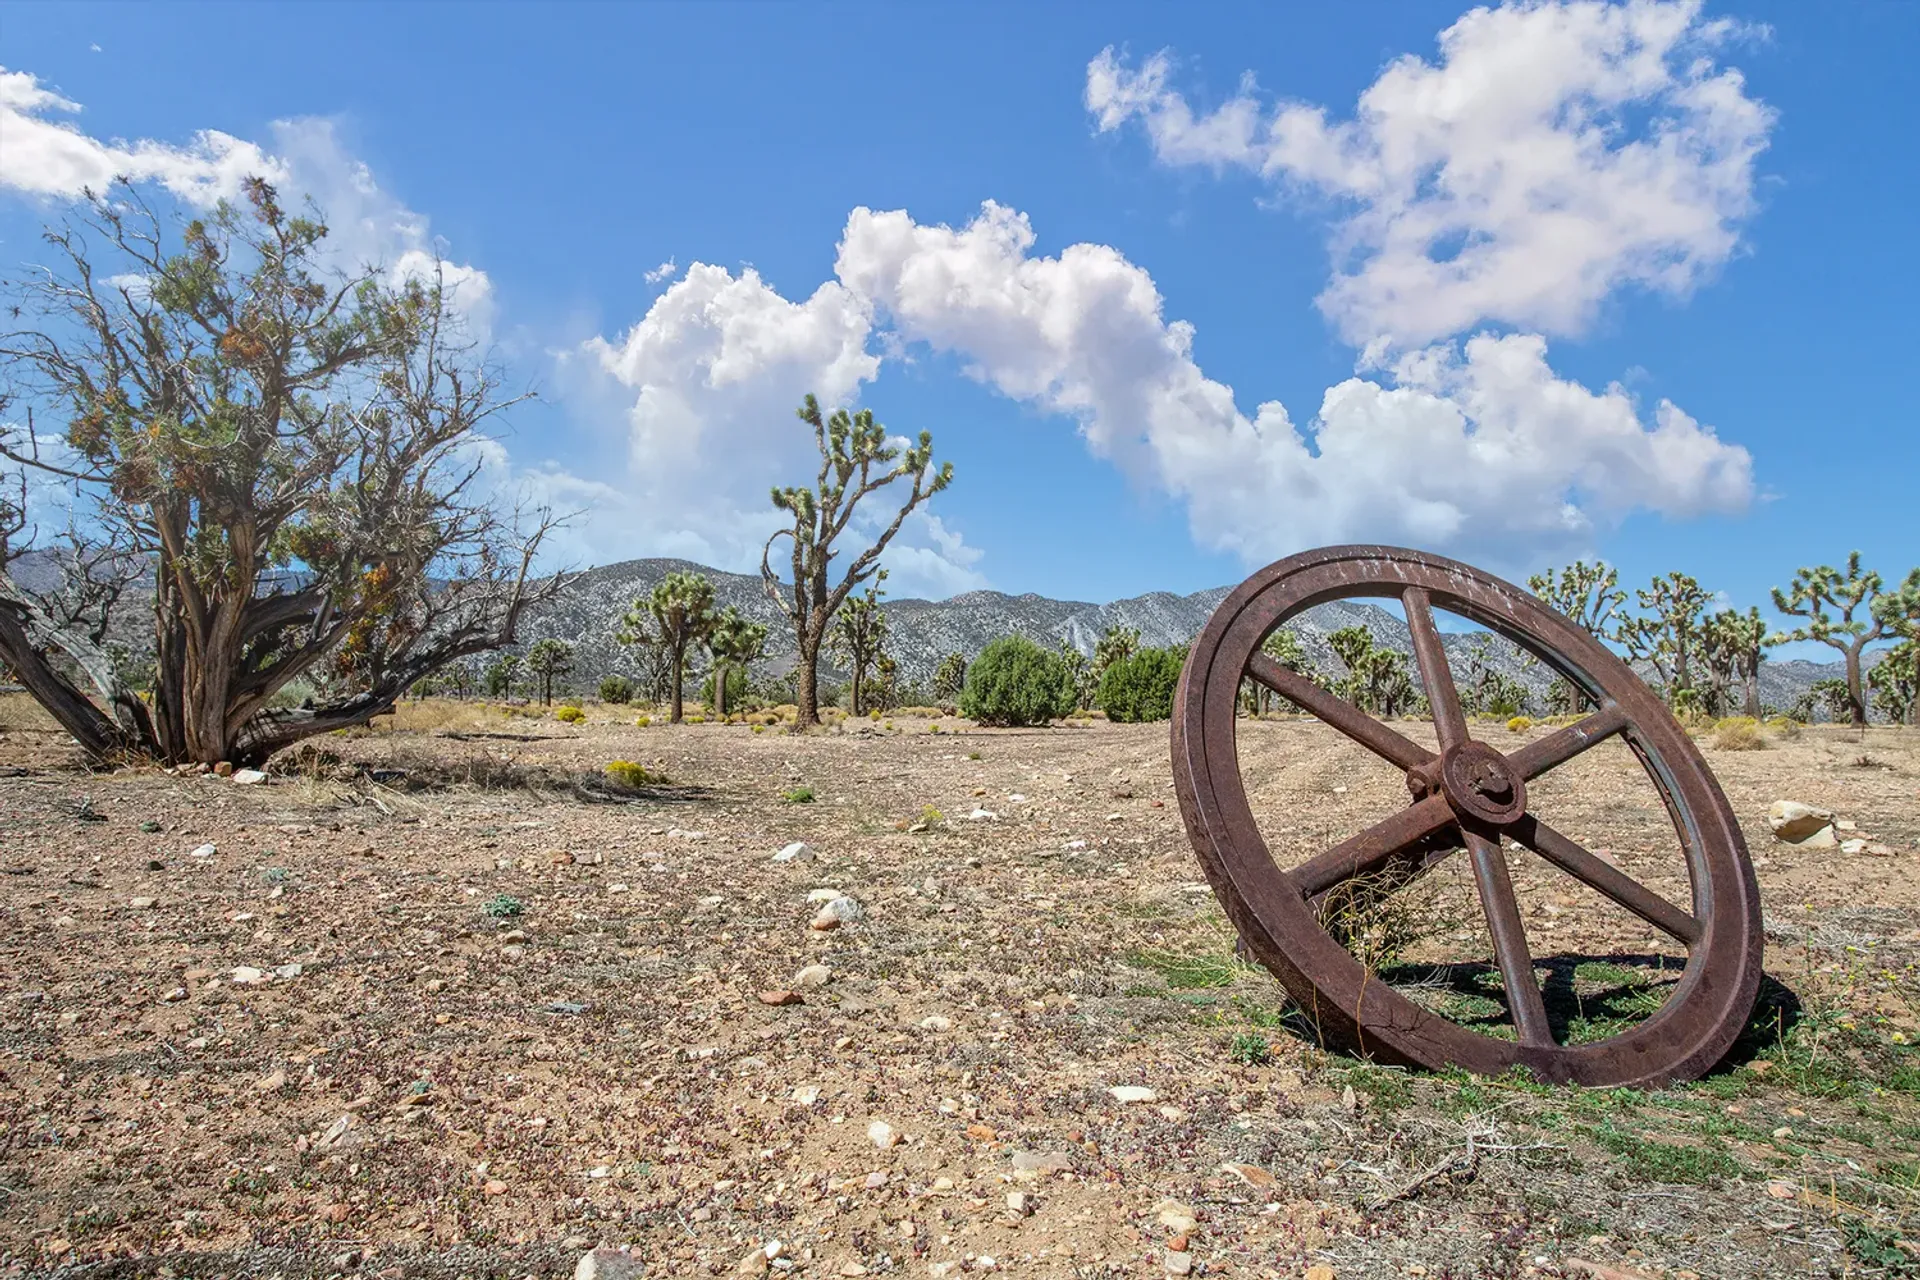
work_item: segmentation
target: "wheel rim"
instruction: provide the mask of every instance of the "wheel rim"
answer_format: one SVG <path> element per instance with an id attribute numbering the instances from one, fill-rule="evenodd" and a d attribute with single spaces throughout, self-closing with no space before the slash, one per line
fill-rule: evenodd
<path id="1" fill-rule="evenodd" d="M 1363 1054 L 1392 1062 L 1496 1073 L 1519 1064 L 1543 1079 L 1607 1086 L 1698 1077 L 1720 1059 L 1747 1021 L 1760 981 L 1763 938 L 1757 885 L 1738 824 L 1699 752 L 1656 695 L 1596 639 L 1519 588 L 1458 562 L 1402 548 L 1357 546 L 1320 549 L 1285 559 L 1253 575 L 1223 601 L 1191 649 L 1177 696 L 1172 728 L 1175 783 L 1190 836 L 1217 897 L 1246 944 L 1310 1017 Z M 1475 1032 L 1404 996 L 1371 973 L 1321 926 L 1312 901 L 1437 838 L 1457 838 L 1470 862 L 1517 1037 L 1509 1042 Z M 1506 836 L 1688 947 L 1683 974 L 1658 1011 L 1623 1033 L 1585 1044 L 1560 1044 L 1552 1037 L 1500 837 Z M 1253 678 L 1407 773 L 1415 803 L 1321 855 L 1285 872 L 1273 860 L 1246 795 L 1239 768 L 1236 709 L 1243 678 Z M 1398 598 L 1405 608 L 1441 751 L 1435 753 L 1275 663 L 1259 651 L 1268 634 L 1290 618 L 1329 599 Z M 1693 902 L 1673 904 L 1570 840 L 1528 806 L 1527 783 L 1616 734 L 1627 742 L 1661 796 L 1685 857 Z M 1471 737 L 1431 614 L 1435 605 L 1479 624 L 1539 657 L 1598 708 L 1579 722 L 1504 755 Z"/>

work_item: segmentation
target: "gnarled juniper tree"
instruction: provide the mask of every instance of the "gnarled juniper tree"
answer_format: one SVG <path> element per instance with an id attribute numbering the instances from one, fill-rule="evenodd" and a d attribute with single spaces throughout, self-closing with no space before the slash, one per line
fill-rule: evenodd
<path id="1" fill-rule="evenodd" d="M 563 585 L 530 572 L 551 520 L 544 512 L 524 527 L 480 491 L 480 430 L 506 407 L 495 377 L 476 357 L 438 275 L 336 267 L 327 251 L 324 222 L 283 210 L 272 187 L 256 178 L 245 185 L 246 200 L 175 229 L 128 185 L 91 198 L 79 223 L 46 232 L 56 264 L 9 283 L 19 327 L 0 333 L 0 452 L 38 482 L 18 494 L 64 488 L 75 504 L 66 536 L 42 539 L 32 503 L 11 501 L 0 512 L 0 660 L 97 762 L 144 755 L 168 762 L 258 764 L 287 744 L 389 712 L 410 684 L 464 658 L 512 642 L 522 612 Z M 116 611 L 151 610 L 153 677 L 143 697 L 103 643 Z M 60 584 L 37 592 L 6 572 L 7 563 L 32 550 L 59 568 Z M 295 680 L 314 686 L 312 706 L 277 706 Z"/>
<path id="2" fill-rule="evenodd" d="M 952 463 L 933 469 L 931 433 L 921 431 L 917 445 L 902 447 L 889 442 L 884 427 L 865 409 L 850 415 L 843 408 L 826 417 L 810 392 L 796 415 L 812 427 L 821 461 L 815 487 L 774 488 L 773 506 L 791 516 L 793 525 L 774 532 L 763 549 L 762 572 L 767 594 L 785 610 L 794 627 L 798 652 L 795 731 L 819 724 L 817 678 L 819 658 L 831 620 L 851 592 L 877 570 L 879 557 L 912 511 L 952 483 Z M 859 501 L 903 479 L 911 484 L 906 499 L 874 543 L 852 559 L 837 585 L 828 583 L 836 543 L 845 533 Z M 791 539 L 791 580 L 784 590 L 770 563 L 773 544 L 782 537 Z"/>

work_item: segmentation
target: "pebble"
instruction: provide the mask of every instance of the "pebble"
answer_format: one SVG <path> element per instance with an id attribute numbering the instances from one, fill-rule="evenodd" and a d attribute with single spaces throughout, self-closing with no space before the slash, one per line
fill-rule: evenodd
<path id="1" fill-rule="evenodd" d="M 152 897 L 135 897 L 130 900 L 129 907 L 136 910 L 143 910 L 155 906 L 156 899 Z"/>
<path id="2" fill-rule="evenodd" d="M 241 966 L 235 968 L 232 972 L 230 980 L 237 985 L 257 985 L 269 981 L 268 976 L 263 970 L 249 966 Z"/>
<path id="3" fill-rule="evenodd" d="M 807 896 L 808 903 L 824 903 L 832 901 L 844 895 L 841 890 L 834 888 L 823 888 L 811 889 Z"/>
<path id="4" fill-rule="evenodd" d="M 761 992 L 758 997 L 760 1002 L 765 1005 L 777 1007 L 804 1004 L 804 998 L 800 992 L 789 990 L 767 990 Z"/>
<path id="5" fill-rule="evenodd" d="M 189 856 L 196 858 L 208 858 L 214 856 L 217 852 L 217 847 L 212 843 L 204 843 L 189 851 Z"/>
<path id="6" fill-rule="evenodd" d="M 790 1095 L 790 1100 L 799 1105 L 811 1107 L 818 1099 L 821 1092 L 819 1086 L 805 1085 L 794 1088 Z"/>
<path id="7" fill-rule="evenodd" d="M 901 1136 L 887 1122 L 875 1120 L 867 1127 L 867 1136 L 874 1145 L 882 1150 L 889 1149 L 901 1142 Z"/>
<path id="8" fill-rule="evenodd" d="M 983 821 L 996 821 L 1000 818 L 998 813 L 984 808 L 977 807 L 965 815 L 966 820 L 978 822 Z"/>
<path id="9" fill-rule="evenodd" d="M 835 929 L 843 924 L 859 920 L 865 914 L 859 903 L 850 897 L 840 896 L 826 903 L 811 923 L 812 929 L 824 931 Z"/>
<path id="10" fill-rule="evenodd" d="M 1005 1201 L 1008 1212 L 1017 1217 L 1025 1217 L 1033 1213 L 1035 1208 L 1033 1197 L 1025 1193 L 1016 1191 L 1008 1193 Z"/>
<path id="11" fill-rule="evenodd" d="M 939 1033 L 951 1031 L 954 1024 L 951 1019 L 942 1015 L 932 1015 L 925 1018 L 918 1024 L 921 1029 Z"/>
<path id="12" fill-rule="evenodd" d="M 251 769 L 238 769 L 231 774 L 231 781 L 237 785 L 259 785 L 268 782 L 268 775 L 262 771 Z"/>
<path id="13" fill-rule="evenodd" d="M 803 967 L 795 975 L 791 983 L 795 989 L 803 991 L 823 988 L 832 980 L 833 972 L 830 967 L 824 964 L 813 964 Z"/>
<path id="14" fill-rule="evenodd" d="M 692 841 L 705 840 L 705 833 L 701 831 L 687 830 L 672 828 L 665 832 L 667 837 Z"/>
<path id="15" fill-rule="evenodd" d="M 1163 1200 L 1155 1208 L 1156 1221 L 1163 1227 L 1177 1234 L 1188 1235 L 1197 1229 L 1198 1223 L 1194 1210 L 1181 1202 L 1170 1200 Z"/>
<path id="16" fill-rule="evenodd" d="M 782 863 L 793 862 L 810 862 L 814 860 L 814 852 L 807 843 L 797 841 L 787 845 L 773 855 L 773 861 Z"/>
<path id="17" fill-rule="evenodd" d="M 1115 1100 L 1123 1105 L 1154 1102 L 1158 1099 L 1155 1091 L 1145 1086 L 1126 1085 L 1109 1088 L 1109 1093 Z"/>
<path id="18" fill-rule="evenodd" d="M 1169 1275 L 1187 1275 L 1192 1272 L 1193 1262 L 1191 1253 L 1169 1249 L 1165 1255 L 1165 1268 Z"/>

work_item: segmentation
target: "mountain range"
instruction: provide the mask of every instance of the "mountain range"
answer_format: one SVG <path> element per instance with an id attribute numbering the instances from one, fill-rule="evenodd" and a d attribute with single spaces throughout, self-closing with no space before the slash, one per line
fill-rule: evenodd
<path id="1" fill-rule="evenodd" d="M 970 661 L 991 639 L 1021 633 L 1048 648 L 1064 643 L 1091 657 L 1101 635 L 1112 626 L 1138 629 L 1143 646 L 1182 645 L 1196 635 L 1233 588 L 1224 586 L 1185 595 L 1156 592 L 1104 604 L 981 590 L 938 601 L 911 598 L 881 601 L 889 626 L 887 650 L 898 664 L 903 683 L 927 685 L 942 657 L 958 651 Z M 760 576 L 729 573 L 678 559 L 649 558 L 624 561 L 581 572 L 552 602 L 528 618 L 521 631 L 525 643 L 552 636 L 574 645 L 576 681 L 589 686 L 606 673 L 633 671 L 631 651 L 616 640 L 625 612 L 671 572 L 703 573 L 713 583 L 717 609 L 733 608 L 768 627 L 767 658 L 755 668 L 760 674 L 781 676 L 795 664 L 797 652 L 791 624 L 780 605 L 770 599 Z M 1373 603 L 1338 601 L 1316 606 L 1291 622 L 1311 663 L 1325 672 L 1343 670 L 1326 637 L 1345 626 L 1365 626 L 1377 643 L 1411 656 L 1411 638 L 1404 620 Z M 1816 680 L 1840 676 L 1842 664 L 1793 661 L 1764 663 L 1760 683 L 1763 702 L 1788 707 Z M 1489 637 L 1484 660 L 1496 670 L 1542 695 L 1552 676 L 1500 637 Z M 1480 644 L 1486 632 L 1447 632 L 1443 638 L 1457 672 L 1464 670 L 1467 650 Z M 823 657 L 823 674 L 842 679 L 846 673 Z"/>

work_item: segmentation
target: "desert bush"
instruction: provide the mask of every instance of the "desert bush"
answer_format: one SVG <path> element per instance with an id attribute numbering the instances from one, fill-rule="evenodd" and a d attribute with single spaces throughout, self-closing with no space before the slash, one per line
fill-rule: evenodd
<path id="1" fill-rule="evenodd" d="M 562 705 L 554 711 L 554 718 L 559 721 L 570 724 L 578 723 L 586 719 L 586 715 L 582 707 Z"/>
<path id="2" fill-rule="evenodd" d="M 1783 737 L 1790 738 L 1798 736 L 1802 730 L 1802 723 L 1786 715 L 1776 715 L 1766 721 L 1766 728 Z"/>
<path id="3" fill-rule="evenodd" d="M 636 762 L 624 760 L 616 760 L 605 766 L 604 773 L 609 780 L 620 787 L 637 790 L 646 787 L 663 783 L 667 780 L 661 775 Z"/>
<path id="4" fill-rule="evenodd" d="M 1068 672 L 1059 655 L 1020 635 L 1002 637 L 989 643 L 968 669 L 959 704 L 961 714 L 986 726 L 1020 726 L 1044 724 L 1073 710 L 1074 697 Z"/>
<path id="5" fill-rule="evenodd" d="M 499 920 L 512 919 L 524 913 L 524 903 L 516 897 L 502 893 L 489 900 L 482 908 L 483 912 L 490 917 Z"/>
<path id="6" fill-rule="evenodd" d="M 623 705 L 630 703 L 634 693 L 634 687 L 631 681 L 624 676 L 612 675 L 603 679 L 599 686 L 599 699 L 605 703 Z"/>
<path id="7" fill-rule="evenodd" d="M 1127 723 L 1169 719 L 1185 656 L 1182 650 L 1171 648 L 1142 648 L 1109 663 L 1100 680 L 1095 700 L 1110 721 Z"/>
<path id="8" fill-rule="evenodd" d="M 1750 717 L 1731 717 L 1720 721 L 1714 726 L 1712 743 L 1716 749 L 1731 751 L 1764 749 L 1768 745 L 1764 736 L 1760 731 L 1757 721 Z"/>
<path id="9" fill-rule="evenodd" d="M 1535 723 L 1528 716 L 1518 715 L 1512 717 L 1506 721 L 1506 728 L 1512 733 L 1522 733 L 1531 729 Z"/>
<path id="10" fill-rule="evenodd" d="M 810 786 L 802 785 L 784 791 L 781 795 L 782 803 L 793 804 L 813 803 L 816 799 L 815 791 Z"/>
<path id="11" fill-rule="evenodd" d="M 651 715 L 642 714 L 636 718 L 635 723 L 636 727 L 647 727 L 651 722 Z"/>

